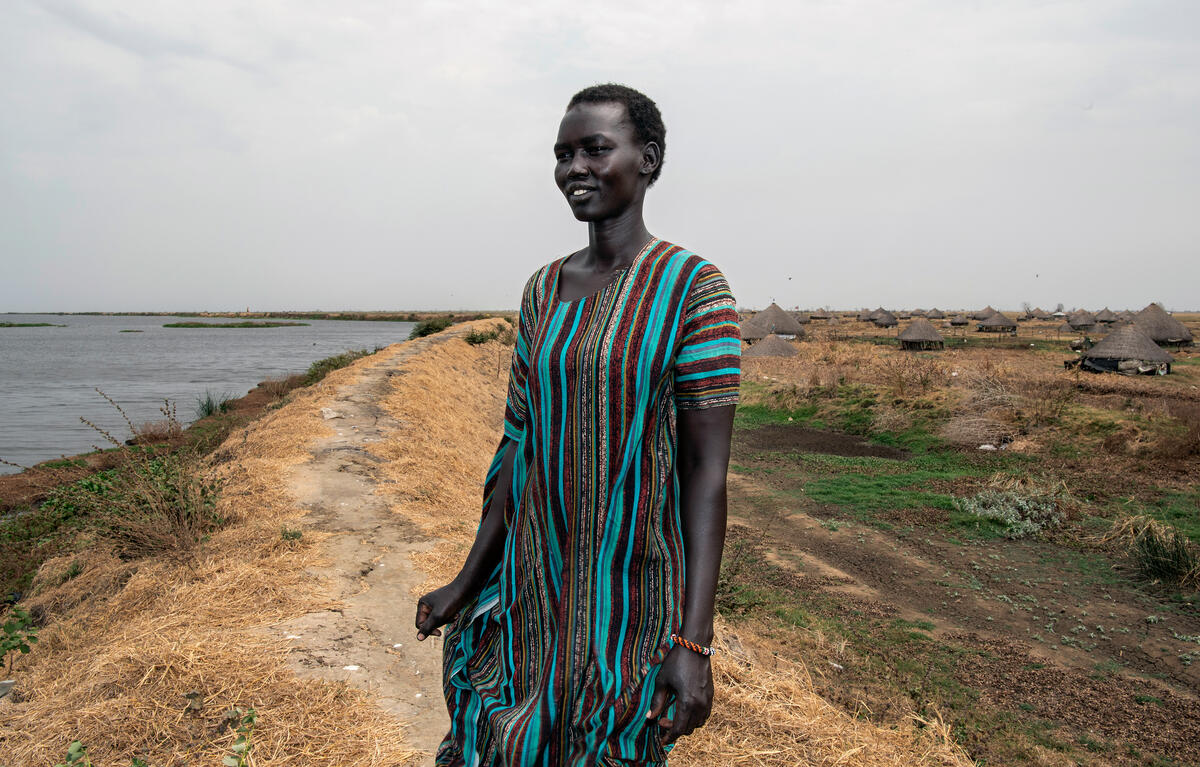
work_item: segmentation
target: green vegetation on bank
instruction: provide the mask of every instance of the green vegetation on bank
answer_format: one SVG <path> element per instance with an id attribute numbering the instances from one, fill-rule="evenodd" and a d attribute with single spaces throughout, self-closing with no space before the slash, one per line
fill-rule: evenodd
<path id="1" fill-rule="evenodd" d="M 282 322 L 274 321 L 270 322 L 254 321 L 248 321 L 225 323 L 211 323 L 192 321 L 167 323 L 162 326 L 166 328 L 266 328 L 300 326 L 308 326 L 310 323 L 286 321 Z"/>
<path id="2" fill-rule="evenodd" d="M 17 328 L 40 327 L 65 327 L 67 325 L 41 322 L 37 323 L 24 323 L 0 322 L 0 328 Z"/>

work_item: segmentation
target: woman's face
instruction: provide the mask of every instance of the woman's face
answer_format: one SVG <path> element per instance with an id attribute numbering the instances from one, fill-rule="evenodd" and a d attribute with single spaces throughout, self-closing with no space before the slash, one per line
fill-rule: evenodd
<path id="1" fill-rule="evenodd" d="M 598 221 L 618 216 L 643 199 L 651 173 L 657 164 L 657 145 L 639 143 L 636 139 L 624 105 L 619 103 L 583 103 L 571 108 L 563 117 L 554 149 L 556 158 L 555 181 L 566 197 L 576 218 L 582 221 Z"/>

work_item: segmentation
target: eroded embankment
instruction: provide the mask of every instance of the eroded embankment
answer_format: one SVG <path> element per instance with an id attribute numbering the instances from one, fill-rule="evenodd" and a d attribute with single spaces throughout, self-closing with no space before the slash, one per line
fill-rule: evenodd
<path id="1" fill-rule="evenodd" d="M 47 563 L 31 602 L 46 620 L 38 649 L 18 666 L 20 700 L 0 706 L 0 750 L 9 766 L 57 764 L 71 739 L 83 739 L 98 762 L 121 764 L 140 754 L 151 764 L 219 763 L 235 736 L 222 729 L 225 710 L 254 706 L 259 714 L 253 752 L 256 765 L 394 765 L 425 762 L 443 720 L 435 675 L 439 647 L 411 642 L 410 622 L 415 594 L 450 577 L 471 541 L 478 520 L 479 484 L 499 434 L 510 348 L 496 341 L 471 346 L 462 339 L 470 330 L 508 329 L 504 321 L 478 321 L 420 341 L 396 345 L 332 375 L 227 441 L 214 457 L 214 471 L 225 480 L 221 512 L 233 520 L 192 558 L 122 561 L 98 549 L 85 553 L 82 573 L 62 583 L 68 560 Z M 968 764 L 939 723 L 883 728 L 853 717 L 817 696 L 805 669 L 749 625 L 719 624 L 718 703 L 708 727 L 680 744 L 673 765 L 855 765 Z"/>

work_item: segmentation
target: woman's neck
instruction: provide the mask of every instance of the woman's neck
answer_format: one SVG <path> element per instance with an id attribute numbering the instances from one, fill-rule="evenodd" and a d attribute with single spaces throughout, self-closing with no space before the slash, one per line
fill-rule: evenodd
<path id="1" fill-rule="evenodd" d="M 613 219 L 589 223 L 589 240 L 587 266 L 596 272 L 609 272 L 615 269 L 627 267 L 647 243 L 651 236 L 644 223 L 640 210 L 631 210 L 622 215 Z"/>

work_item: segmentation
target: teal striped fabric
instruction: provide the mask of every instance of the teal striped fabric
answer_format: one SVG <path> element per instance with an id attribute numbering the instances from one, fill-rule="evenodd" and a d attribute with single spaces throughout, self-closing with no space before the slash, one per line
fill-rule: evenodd
<path id="1" fill-rule="evenodd" d="M 596 293 L 572 302 L 557 299 L 562 258 L 542 268 L 528 281 L 523 295 L 502 438 L 485 483 L 484 508 L 488 510 L 504 451 L 516 443 L 512 488 L 504 508 L 508 533 L 501 562 L 480 594 L 448 628 L 444 648 L 444 684 L 452 726 L 437 755 L 438 765 L 484 766 L 666 764 L 666 754 L 657 741 L 657 726 L 645 720 L 657 670 L 681 624 L 685 577 L 678 480 L 675 474 L 676 409 L 735 405 L 738 397 L 740 346 L 738 318 L 728 284 L 716 266 L 673 244 L 654 239 L 617 279 Z"/>

